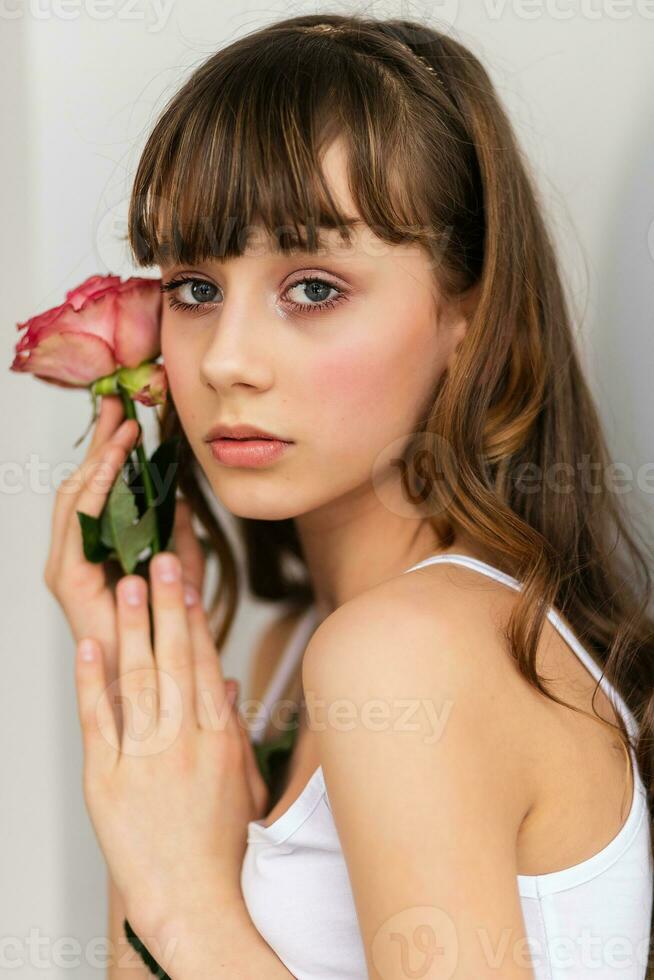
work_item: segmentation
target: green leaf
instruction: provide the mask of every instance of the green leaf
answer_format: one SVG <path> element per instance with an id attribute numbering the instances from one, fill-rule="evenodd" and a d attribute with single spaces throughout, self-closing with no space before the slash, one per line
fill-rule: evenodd
<path id="1" fill-rule="evenodd" d="M 100 518 L 100 535 L 102 544 L 108 548 L 114 549 L 113 528 L 110 519 L 109 508 L 105 505 Z"/>
<path id="2" fill-rule="evenodd" d="M 132 574 L 140 555 L 153 541 L 156 522 L 155 510 L 150 507 L 135 525 L 125 528 L 117 532 L 116 548 L 122 565 L 126 572 Z"/>
<path id="3" fill-rule="evenodd" d="M 111 489 L 106 505 L 108 528 L 112 536 L 112 540 L 116 543 L 118 532 L 130 527 L 138 518 L 138 512 L 133 495 L 126 480 L 124 469 L 121 469 Z"/>
<path id="4" fill-rule="evenodd" d="M 148 464 L 157 498 L 155 503 L 160 546 L 161 550 L 169 550 L 169 543 L 172 533 L 174 521 L 179 468 L 179 448 L 182 440 L 179 436 L 175 436 L 160 443 L 150 459 Z"/>
<path id="5" fill-rule="evenodd" d="M 280 765 L 292 750 L 297 734 L 297 726 L 298 710 L 292 712 L 291 726 L 287 731 L 263 743 L 251 742 L 260 772 L 269 789 L 270 789 L 276 772 Z"/>
<path id="6" fill-rule="evenodd" d="M 126 479 L 134 496 L 138 511 L 141 516 L 144 514 L 148 507 L 141 474 L 139 467 L 135 464 L 133 456 L 129 455 L 126 461 L 127 475 Z"/>
<path id="7" fill-rule="evenodd" d="M 98 563 L 104 561 L 108 556 L 108 550 L 112 545 L 104 541 L 101 531 L 101 519 L 84 513 L 79 511 L 76 511 L 80 524 L 85 558 L 92 563 Z"/>
<path id="8" fill-rule="evenodd" d="M 148 461 L 148 466 L 154 490 L 160 550 L 171 550 L 169 543 L 174 523 L 176 492 L 178 481 L 180 436 L 175 436 L 160 443 Z M 141 469 L 133 466 L 127 481 L 133 493 L 140 513 L 145 513 L 147 505 Z"/>
<path id="9" fill-rule="evenodd" d="M 153 541 L 155 516 L 152 509 L 147 510 L 140 518 L 134 497 L 127 482 L 125 471 L 122 469 L 113 486 L 102 515 L 102 541 L 107 547 L 111 546 L 115 549 L 122 567 L 127 574 L 131 573 L 137 562 L 139 554 Z"/>

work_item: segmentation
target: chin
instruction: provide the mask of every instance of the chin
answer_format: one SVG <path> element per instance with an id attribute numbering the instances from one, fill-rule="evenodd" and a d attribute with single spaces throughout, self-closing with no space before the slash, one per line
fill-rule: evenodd
<path id="1" fill-rule="evenodd" d="M 277 486 L 247 486 L 247 480 L 252 474 L 247 472 L 246 476 L 216 479 L 214 473 L 212 478 L 208 478 L 212 490 L 222 507 L 235 517 L 269 521 L 278 521 L 296 517 L 304 508 L 300 505 L 296 506 L 293 501 L 289 499 L 288 484 L 280 482 Z"/>

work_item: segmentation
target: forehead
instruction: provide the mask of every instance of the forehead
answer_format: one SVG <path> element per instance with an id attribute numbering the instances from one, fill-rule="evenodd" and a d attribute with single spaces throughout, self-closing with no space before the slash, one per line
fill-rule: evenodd
<path id="1" fill-rule="evenodd" d="M 322 154 L 321 169 L 324 180 L 337 208 L 337 213 L 343 216 L 343 220 L 336 226 L 317 222 L 307 223 L 296 219 L 272 228 L 267 223 L 254 221 L 242 225 L 235 220 L 239 242 L 239 255 L 252 257 L 279 254 L 296 254 L 300 253 L 319 254 L 339 252 L 356 249 L 363 235 L 373 233 L 359 213 L 351 192 L 348 178 L 346 150 L 342 139 L 336 138 Z M 166 247 L 168 239 L 165 229 L 168 214 L 161 212 L 158 239 Z M 210 259 L 220 264 L 225 261 L 218 250 Z M 159 267 L 168 269 L 173 263 L 164 262 Z M 302 235 L 303 243 L 297 241 L 298 232 Z"/>

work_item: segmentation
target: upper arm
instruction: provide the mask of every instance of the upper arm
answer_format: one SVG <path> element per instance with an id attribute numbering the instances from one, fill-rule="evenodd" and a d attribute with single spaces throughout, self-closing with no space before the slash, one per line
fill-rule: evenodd
<path id="1" fill-rule="evenodd" d="M 514 980 L 533 980 L 516 879 L 516 839 L 523 813 L 515 797 L 515 754 L 505 750 L 512 740 L 510 699 L 480 649 L 486 638 L 465 632 L 465 625 L 448 616 L 447 588 L 439 596 L 438 611 L 426 613 L 404 597 L 389 597 L 382 587 L 343 605 L 316 630 L 304 656 L 302 681 L 333 815 L 347 866 L 371 980 L 405 978 L 408 963 L 424 966 L 424 976 Z"/>
<path id="2" fill-rule="evenodd" d="M 110 874 L 108 874 L 109 947 L 110 962 L 107 974 L 107 980 L 151 980 L 152 974 L 129 943 L 125 934 L 123 924 L 126 914 L 122 897 L 116 887 Z"/>

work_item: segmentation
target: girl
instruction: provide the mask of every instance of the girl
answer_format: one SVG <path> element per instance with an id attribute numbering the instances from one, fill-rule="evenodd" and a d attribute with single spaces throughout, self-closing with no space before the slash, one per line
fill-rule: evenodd
<path id="1" fill-rule="evenodd" d="M 119 581 L 115 611 L 106 590 L 86 590 L 77 529 L 59 507 L 49 577 L 63 595 L 76 637 L 101 640 L 103 658 L 78 667 L 87 802 L 112 878 L 112 937 L 117 941 L 124 914 L 174 980 L 203 976 L 351 980 L 415 978 L 648 978 L 652 899 L 651 818 L 654 646 L 650 580 L 644 552 L 627 527 L 609 483 L 610 463 L 595 407 L 580 366 L 557 262 L 528 169 L 487 74 L 472 53 L 445 34 L 411 21 L 314 14 L 288 19 L 243 37 L 202 63 L 161 114 L 140 158 L 129 208 L 129 243 L 138 266 L 160 266 L 163 293 L 162 346 L 172 394 L 162 418 L 162 436 L 182 435 L 180 486 L 216 555 L 220 573 L 210 626 L 197 600 L 184 608 L 183 583 L 201 585 L 204 561 L 184 504 L 180 505 L 175 551 L 152 560 L 153 650 L 149 641 L 146 582 L 134 574 Z M 250 591 L 283 613 L 263 639 L 251 676 L 257 711 L 249 729 L 238 709 L 211 726 L 202 693 L 220 716 L 228 691 L 215 654 L 225 646 L 239 593 L 235 556 L 212 503 L 236 519 Z M 113 721 L 95 702 L 114 671 L 127 704 L 136 698 L 138 668 L 159 670 L 159 741 L 141 757 L 125 734 L 118 752 L 96 735 Z M 136 435 L 131 422 L 115 433 L 122 409 L 107 401 L 85 466 L 107 455 L 116 473 Z M 292 729 L 295 741 L 281 778 L 268 793 L 254 762 L 252 744 Z M 145 966 L 114 975 L 146 978 Z"/>

